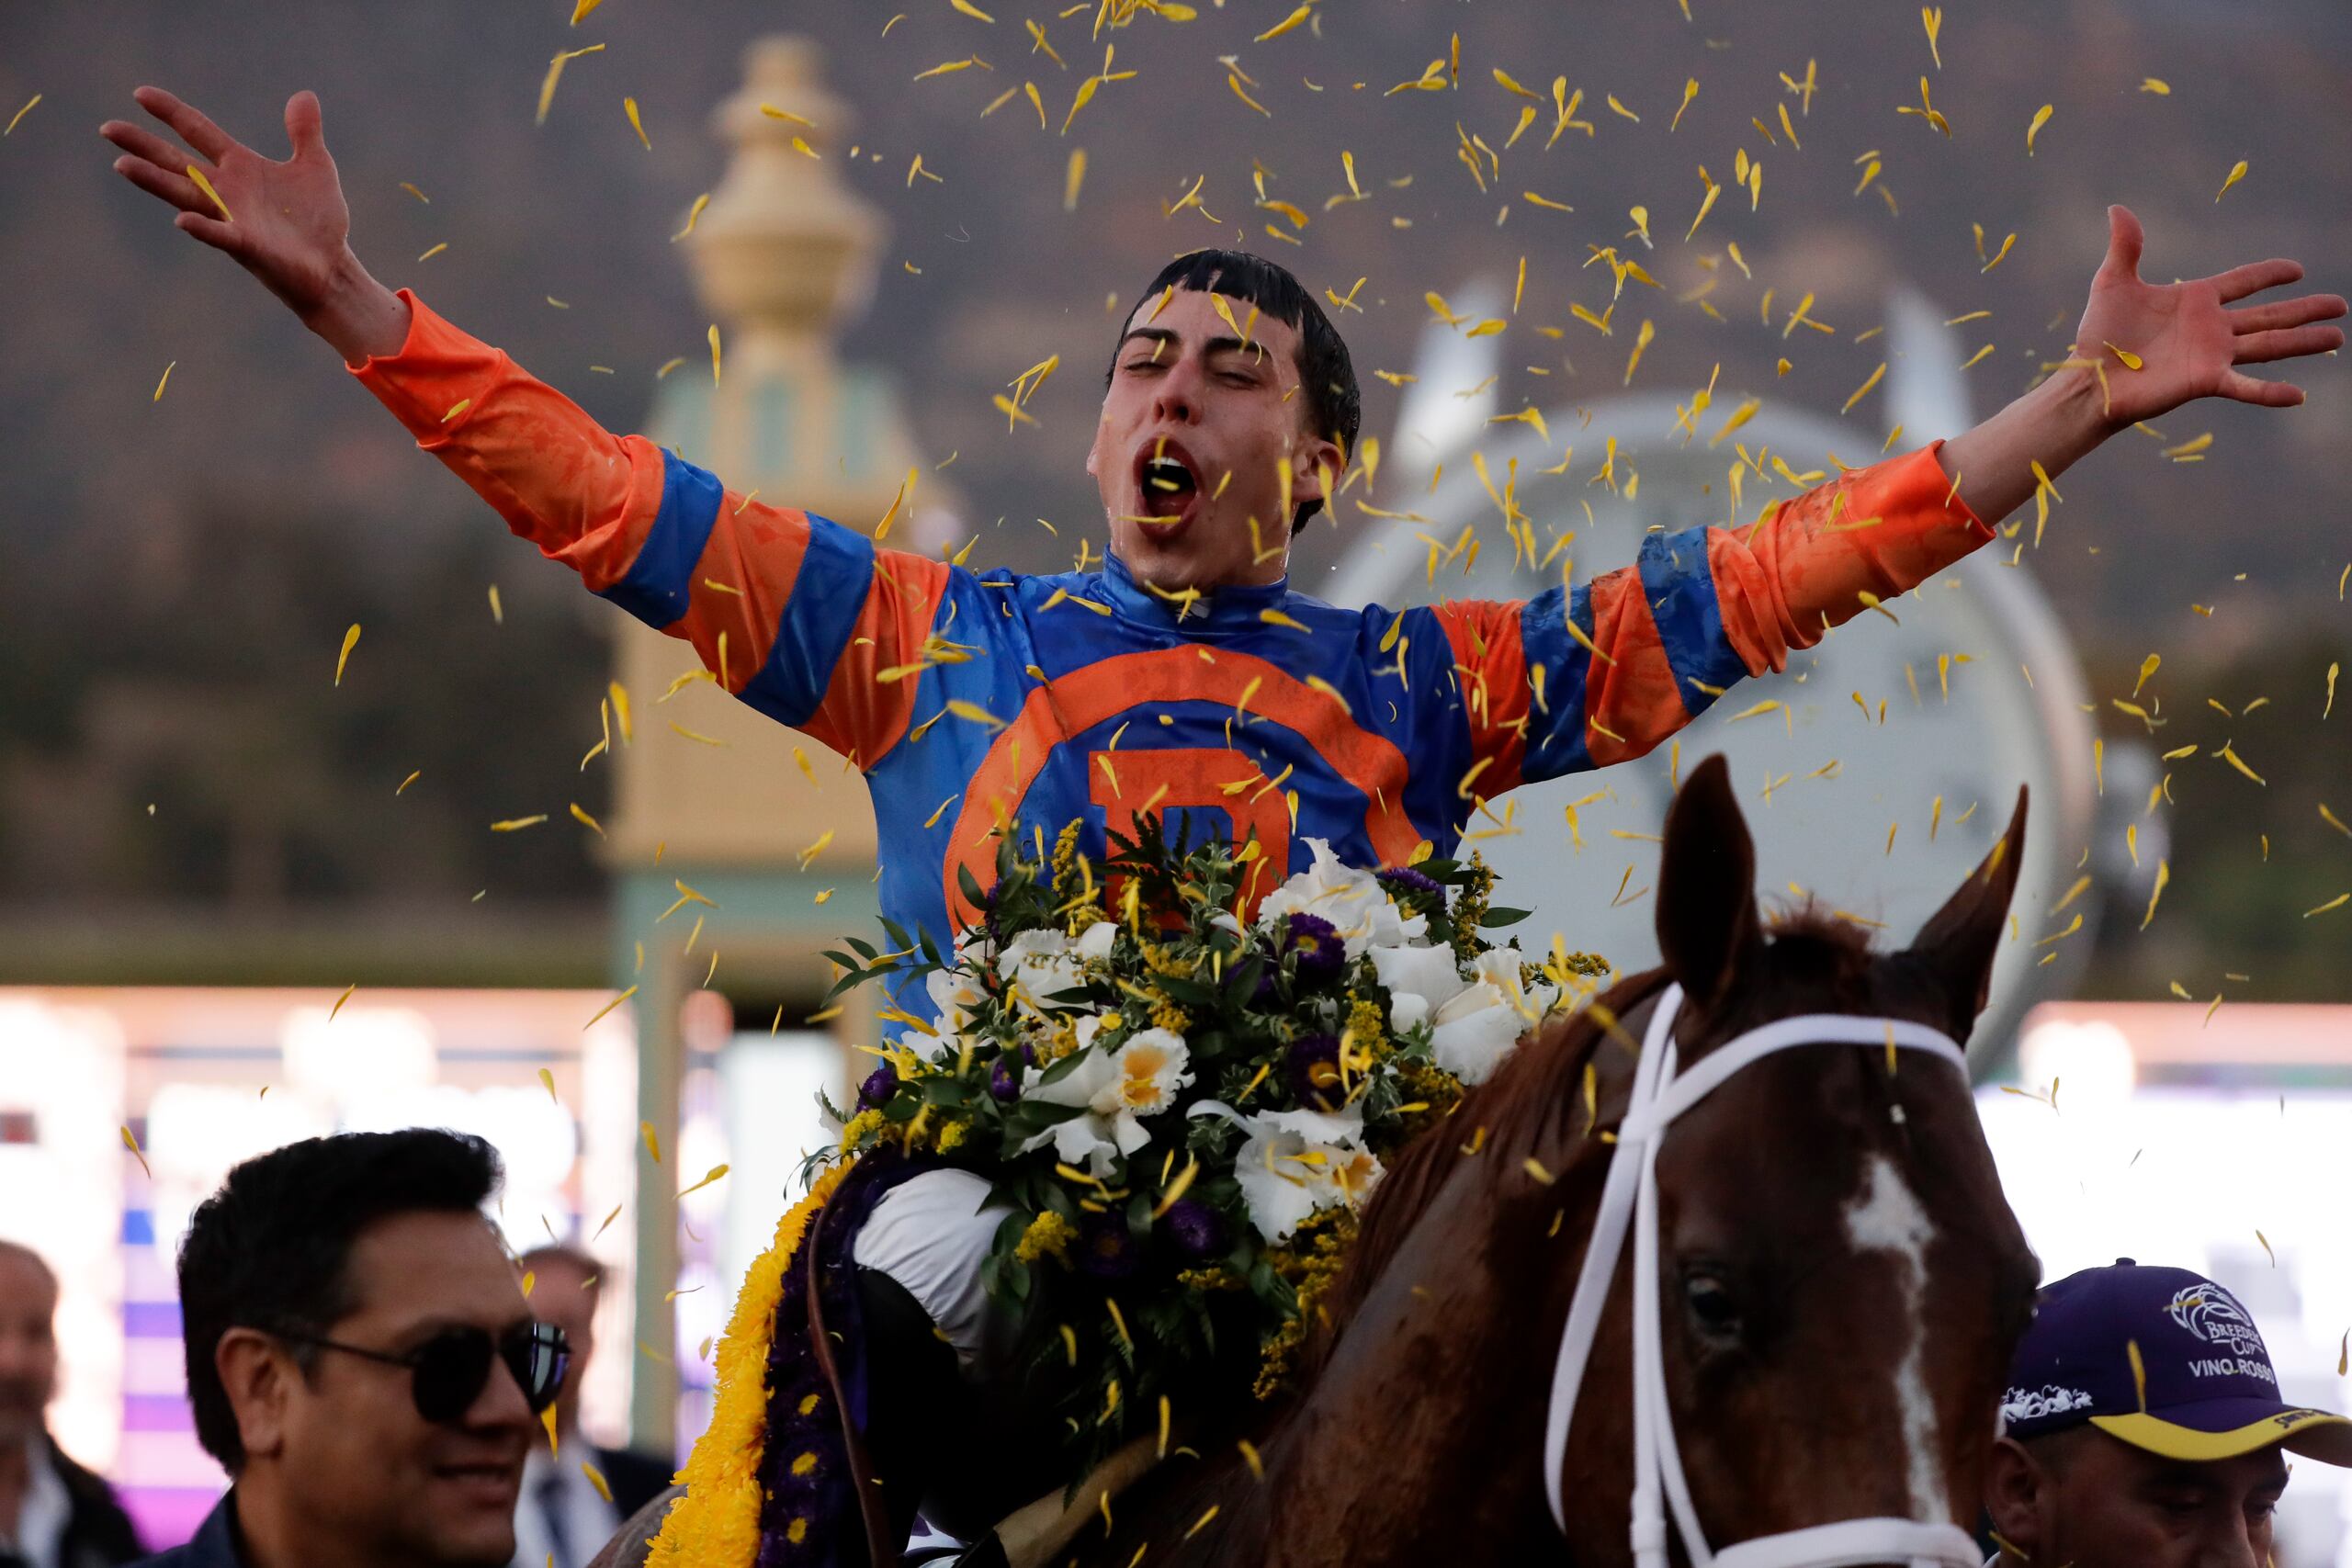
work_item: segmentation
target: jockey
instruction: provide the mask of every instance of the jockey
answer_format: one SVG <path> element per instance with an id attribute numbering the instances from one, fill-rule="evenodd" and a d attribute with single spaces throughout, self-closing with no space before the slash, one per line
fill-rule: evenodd
<path id="1" fill-rule="evenodd" d="M 2272 1560 L 2274 1513 L 2289 1478 L 2284 1451 L 2338 1466 L 2352 1465 L 2352 1426 L 2344 1417 L 2285 1402 L 2264 1342 L 2250 1315 L 2228 1291 L 2193 1272 L 2119 1259 L 2113 1266 L 2086 1269 L 2047 1286 L 2016 1356 L 1986 1478 L 1985 1502 L 2001 1555 L 2025 1568 L 2262 1568 Z"/>
<path id="2" fill-rule="evenodd" d="M 2222 303 L 2302 276 L 2285 260 L 2165 287 L 2138 279 L 2139 222 L 2120 207 L 2071 363 L 1979 425 L 1780 502 L 1751 525 L 1650 535 L 1633 565 L 1514 602 L 1342 610 L 1292 589 L 1284 576 L 1294 531 L 1332 502 L 1356 446 L 1361 400 L 1346 346 L 1309 292 L 1278 265 L 1239 252 L 1197 251 L 1160 269 L 1121 327 L 1086 468 L 1099 487 L 1110 539 L 1102 569 L 1036 576 L 978 570 L 888 548 L 836 522 L 750 496 L 641 437 L 606 433 L 568 399 L 358 264 L 314 95 L 288 102 L 289 161 L 267 161 L 167 92 L 141 87 L 137 100 L 203 157 L 232 222 L 183 171 L 191 158 L 140 126 L 107 123 L 124 176 L 179 209 L 176 226 L 237 259 L 291 306 L 415 437 L 527 538 L 621 608 L 688 642 L 728 691 L 854 761 L 879 802 L 882 913 L 945 941 L 976 917 L 965 877 L 986 888 L 995 826 L 1047 841 L 1075 819 L 1089 856 L 1146 810 L 1261 846 L 1263 892 L 1312 862 L 1311 837 L 1354 866 L 1400 864 L 1424 841 L 1446 854 L 1484 803 L 1521 784 L 1642 756 L 1744 676 L 1779 670 L 1838 623 L 1911 588 L 1991 539 L 1997 520 L 2108 436 L 2202 394 L 2287 406 L 2301 391 L 2244 377 L 2233 365 L 2335 348 L 2342 299 L 2320 295 L 2225 312 Z M 874 1360 L 908 1375 L 877 1386 L 869 1424 L 877 1475 L 930 1473 L 901 1444 L 948 1430 L 923 1380 L 946 1375 L 1017 1404 L 1019 1325 L 1002 1323 L 977 1274 L 999 1224 L 977 1175 L 939 1169 L 891 1190 L 857 1239 L 855 1258 L 871 1276 L 870 1322 L 899 1325 L 910 1350 Z M 977 1435 L 959 1452 L 1019 1448 Z M 893 1511 L 910 1517 L 916 1487 L 899 1487 Z M 909 1371 L 935 1352 L 946 1371 Z"/>

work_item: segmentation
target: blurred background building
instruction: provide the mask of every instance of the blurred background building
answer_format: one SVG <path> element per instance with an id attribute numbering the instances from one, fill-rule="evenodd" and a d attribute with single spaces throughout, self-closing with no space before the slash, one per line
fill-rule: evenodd
<path id="1" fill-rule="evenodd" d="M 1581 580 L 1630 560 L 1645 528 L 1751 518 L 1796 475 L 1916 447 L 2016 396 L 2066 341 L 2118 199 L 2143 217 L 2155 279 L 2286 254 L 2343 292 L 2352 170 L 2340 157 L 2352 15 L 2324 1 L 2100 0 L 1951 17 L 1932 58 L 1915 10 L 1840 0 L 1799 6 L 1608 5 L 1329 10 L 1264 42 L 1288 4 L 1208 5 L 1181 26 L 1144 11 L 886 17 L 840 0 L 796 14 L 791 41 L 749 0 L 673 13 L 640 5 L 334 11 L 256 0 L 198 24 L 161 6 L 0 17 L 0 115 L 42 96 L 0 146 L 0 288 L 19 303 L 0 378 L 13 468 L 0 538 L 0 1234 L 39 1246 L 65 1277 L 66 1446 L 122 1481 L 154 1540 L 176 1540 L 221 1484 L 187 1431 L 169 1258 L 185 1212 L 239 1157 L 315 1131 L 432 1121 L 483 1132 L 507 1156 L 509 1238 L 582 1240 L 618 1276 L 584 1419 L 597 1439 L 686 1440 L 707 1410 L 707 1346 L 873 1027 L 862 996 L 831 1012 L 821 947 L 874 919 L 873 808 L 842 760 L 688 680 L 693 654 L 578 592 L 405 440 L 273 303 L 113 179 L 90 128 L 157 80 L 273 152 L 278 103 L 318 88 L 365 256 L 621 429 L 641 429 L 736 485 L 870 530 L 914 476 L 892 543 L 1042 570 L 1101 551 L 1099 504 L 1079 465 L 1114 323 L 1168 254 L 1212 243 L 1272 254 L 1326 298 L 1353 352 L 1382 467 L 1301 539 L 1293 581 L 1340 602 L 1526 595 L 1558 576 L 1511 551 L 1472 451 Z M 2335 476 L 2352 399 L 2333 359 L 2301 371 L 2311 402 L 2285 416 L 2217 404 L 2121 438 L 2061 482 L 2065 500 L 1938 581 L 1728 698 L 1681 739 L 1679 763 L 1728 750 L 1758 832 L 1767 893 L 1820 896 L 1905 939 L 2034 787 L 2028 876 L 1979 1053 L 1986 1122 L 2012 1197 L 2053 1274 L 2123 1253 L 2211 1269 L 2256 1311 L 2296 1391 L 2326 1403 L 2352 1293 L 2321 1198 L 2352 1100 L 2341 909 L 2307 916 L 2352 886 L 2352 793 L 2328 734 L 2347 545 Z M 1676 752 L 1504 798 L 1476 831 L 1542 930 L 1635 967 L 1649 961 L 1646 889 Z M 2352 1563 L 2337 1500 L 2300 1466 L 2280 1564 Z M 1053 355 L 1060 367 L 1014 418 L 990 400 Z M 1952 138 L 1897 112 L 1926 72 Z M 340 687 L 328 678 L 351 623 L 366 630 Z"/>

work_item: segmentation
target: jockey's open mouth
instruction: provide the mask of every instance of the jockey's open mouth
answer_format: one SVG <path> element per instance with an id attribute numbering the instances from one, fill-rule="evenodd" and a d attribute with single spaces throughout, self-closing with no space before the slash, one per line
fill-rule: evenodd
<path id="1" fill-rule="evenodd" d="M 1199 463 L 1183 443 L 1164 434 L 1148 437 L 1137 446 L 1131 465 L 1136 493 L 1135 515 L 1153 527 L 1159 536 L 1170 539 L 1182 535 L 1205 505 Z"/>

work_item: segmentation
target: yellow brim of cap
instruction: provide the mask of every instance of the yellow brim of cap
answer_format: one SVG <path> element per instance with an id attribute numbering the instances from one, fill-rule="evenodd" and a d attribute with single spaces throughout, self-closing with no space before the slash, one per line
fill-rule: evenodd
<path id="1" fill-rule="evenodd" d="M 2235 1428 L 2215 1432 L 2199 1430 L 2144 1413 L 2089 1418 L 2095 1427 L 2138 1449 L 2166 1458 L 2193 1462 L 2225 1460 L 2276 1445 L 2326 1463 L 2352 1468 L 2352 1419 L 2314 1409 L 2291 1409 Z"/>

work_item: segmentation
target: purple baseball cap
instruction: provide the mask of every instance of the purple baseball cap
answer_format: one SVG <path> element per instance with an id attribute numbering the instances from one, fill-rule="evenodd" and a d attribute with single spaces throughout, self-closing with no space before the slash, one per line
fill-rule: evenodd
<path id="1" fill-rule="evenodd" d="M 2018 1347 L 2000 1413 L 2003 1433 L 2025 1440 L 2087 1422 L 2133 1447 L 2187 1462 L 2216 1461 L 2277 1445 L 2333 1465 L 2352 1465 L 2352 1425 L 2344 1416 L 2283 1402 L 2270 1358 L 2249 1313 L 2224 1288 L 2193 1272 L 2120 1259 L 2112 1266 L 2086 1269 L 2043 1287 L 2034 1319 Z"/>

